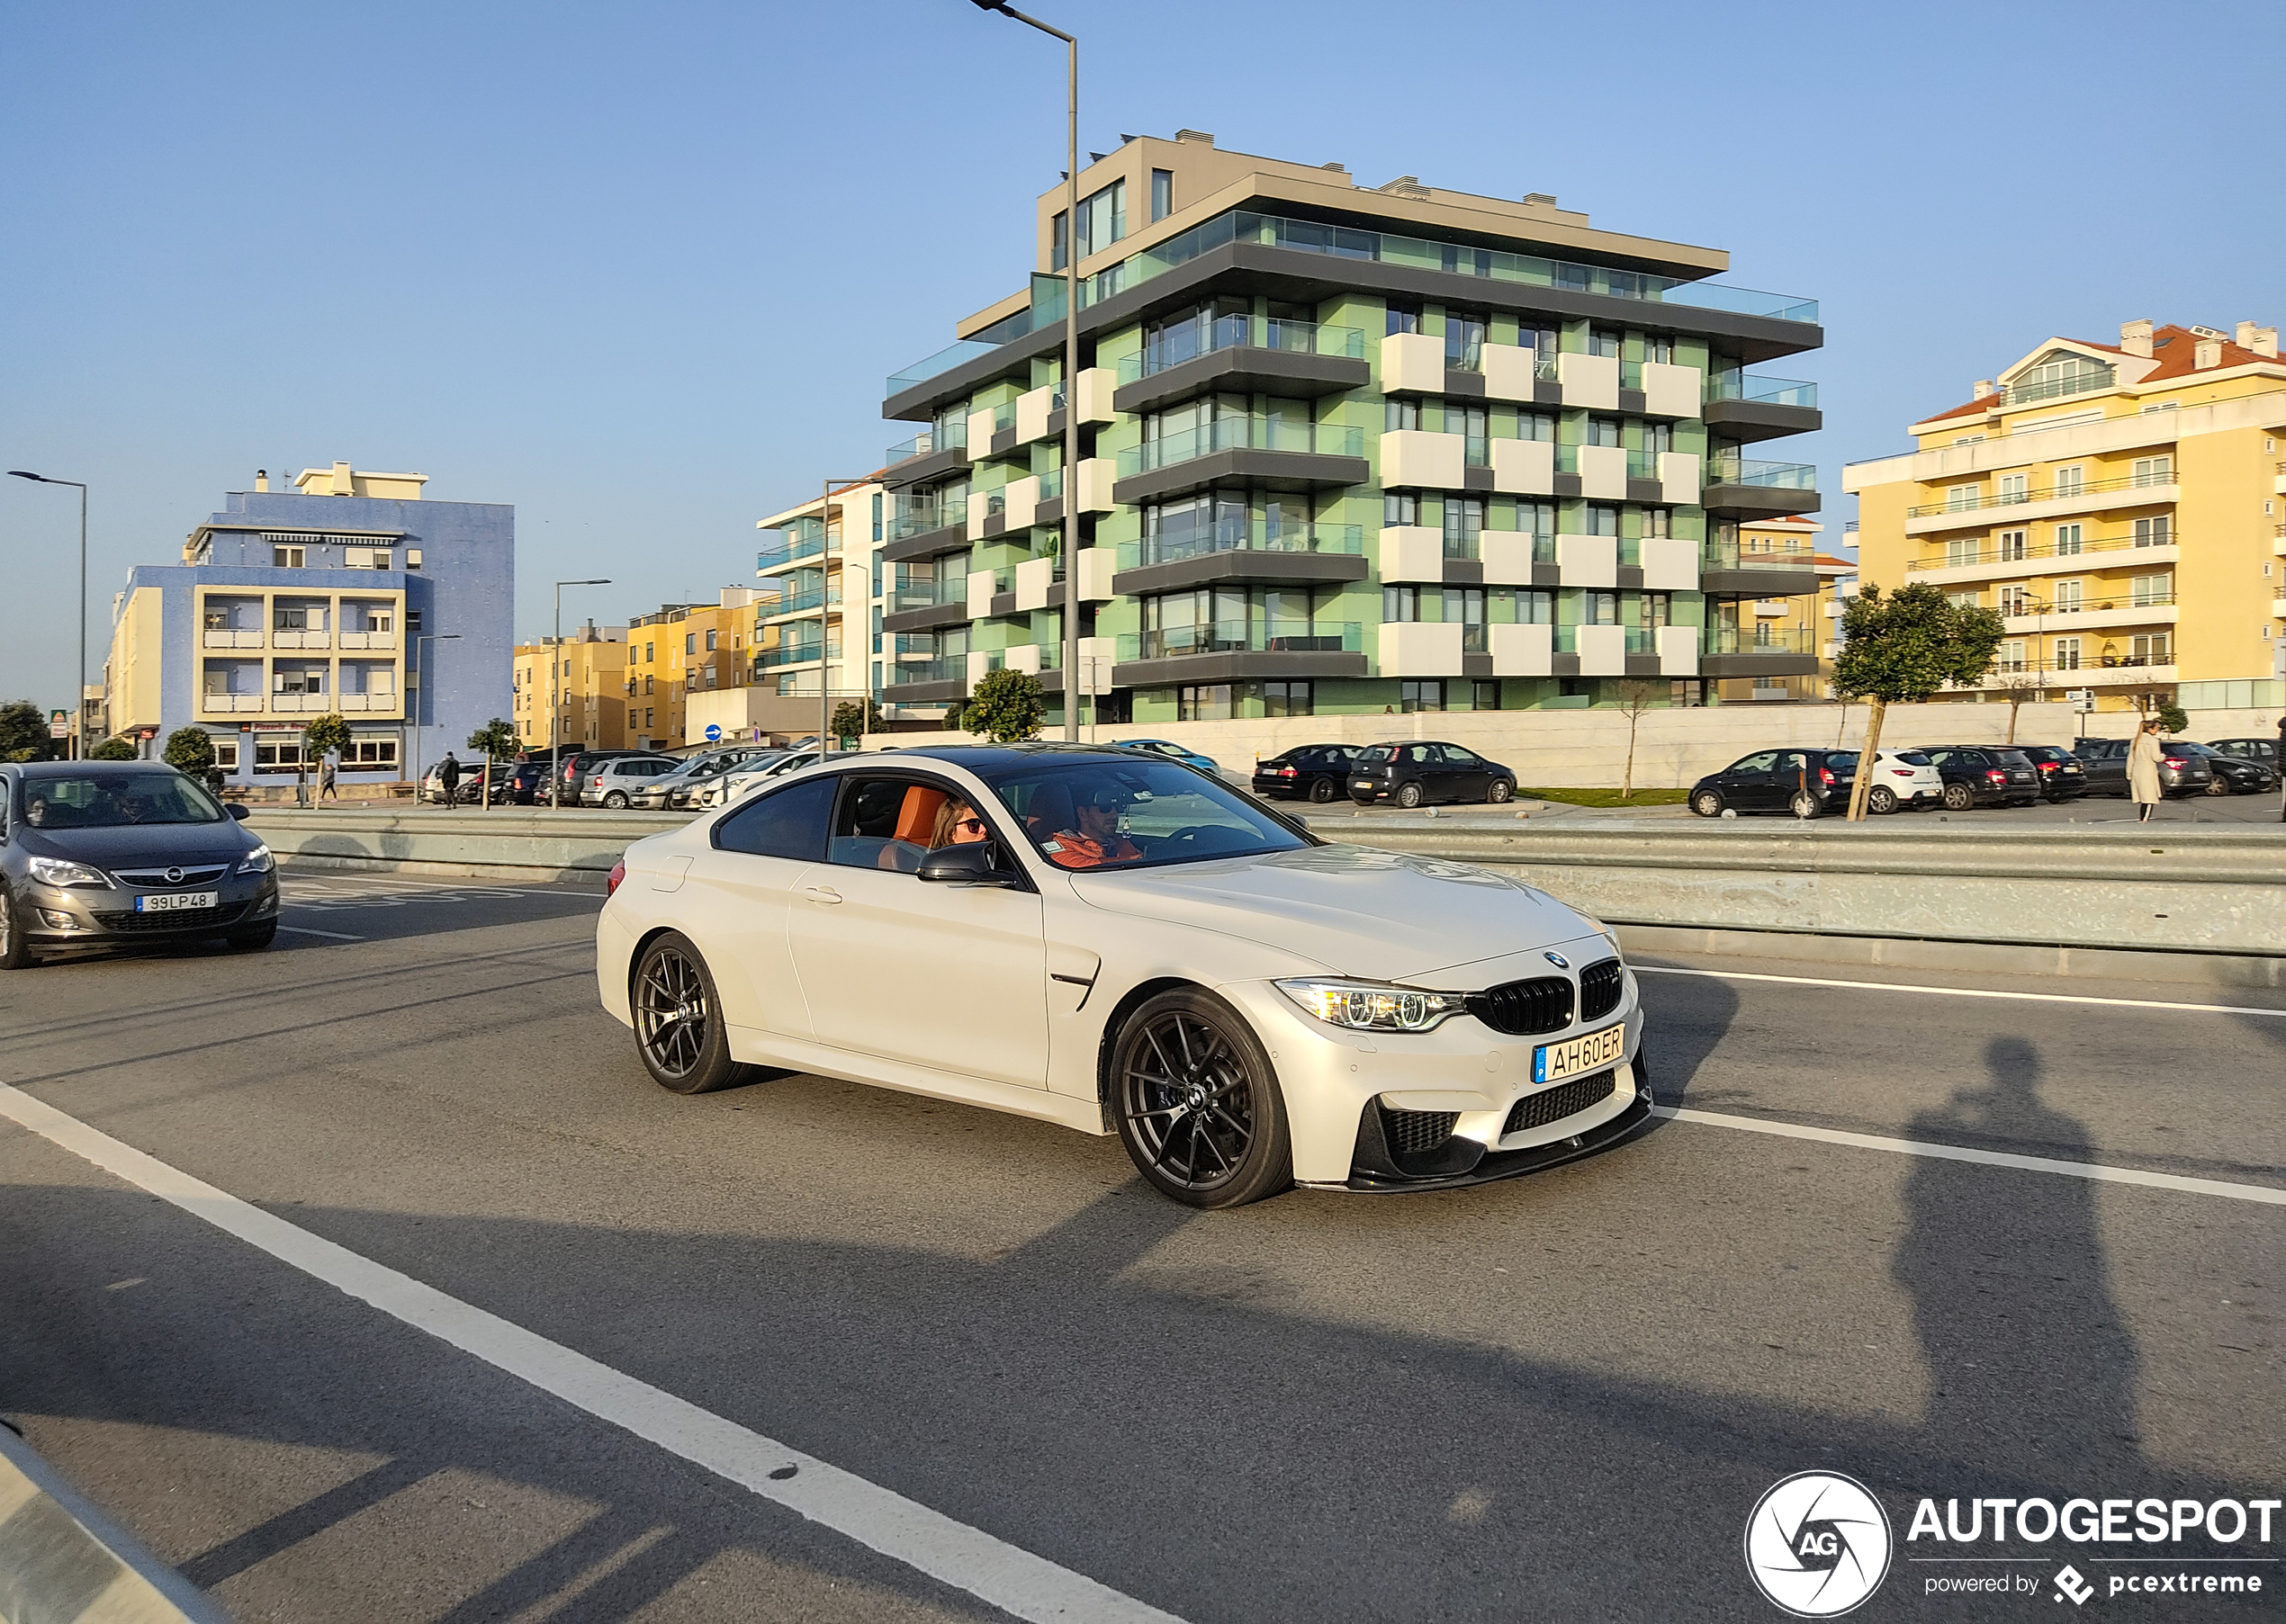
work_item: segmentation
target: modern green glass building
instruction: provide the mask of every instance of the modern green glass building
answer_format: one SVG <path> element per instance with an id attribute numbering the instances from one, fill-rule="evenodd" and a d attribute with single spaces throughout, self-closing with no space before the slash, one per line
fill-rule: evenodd
<path id="1" fill-rule="evenodd" d="M 1624 683 L 1649 683 L 1654 702 L 1697 703 L 1716 678 L 1814 672 L 1807 633 L 1758 633 L 1752 602 L 1814 590 L 1811 558 L 1739 549 L 1739 525 L 1818 507 L 1812 468 L 1748 455 L 1760 443 L 1818 427 L 1814 385 L 1748 371 L 1821 345 L 1814 302 L 1713 284 L 1725 252 L 1605 231 L 1539 193 L 1511 202 L 1422 186 L 1410 176 L 1364 190 L 1345 171 L 1224 152 L 1201 132 L 1130 139 L 1083 171 L 1076 230 L 1064 216 L 1062 185 L 1040 199 L 1034 274 L 1025 289 L 958 324 L 958 343 L 889 379 L 884 416 L 921 426 L 889 458 L 881 698 L 894 705 L 938 706 L 1000 666 L 1032 670 L 1061 704 L 1061 613 L 1076 588 L 1082 687 L 1106 722 L 1617 704 Z M 1079 253 L 1081 369 L 1068 390 L 1063 373 L 1064 254 Z M 1058 557 L 1064 502 L 1079 507 L 1075 568 Z M 1065 410 L 1079 413 L 1079 462 L 1063 467 Z"/>

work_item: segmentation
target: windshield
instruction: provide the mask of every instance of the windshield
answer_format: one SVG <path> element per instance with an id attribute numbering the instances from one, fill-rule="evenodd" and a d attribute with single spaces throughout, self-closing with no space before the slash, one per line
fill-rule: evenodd
<path id="1" fill-rule="evenodd" d="M 2183 740 L 2173 740 L 2165 742 L 2164 749 L 2171 753 L 2207 758 L 2214 758 L 2218 753 L 2205 744 Z"/>
<path id="2" fill-rule="evenodd" d="M 144 825 L 213 823 L 224 820 L 226 813 L 207 791 L 184 776 L 167 768 L 150 772 L 81 776 L 43 776 L 24 780 L 22 794 L 22 817 L 32 827 L 50 830 Z"/>
<path id="3" fill-rule="evenodd" d="M 990 784 L 1041 855 L 1049 862 L 1067 869 L 1124 868 L 1297 849 L 1316 843 L 1226 786 L 1184 767 L 1146 759 L 1126 762 L 1091 761 L 1029 765 L 992 777 Z"/>
<path id="4" fill-rule="evenodd" d="M 1354 760 L 1361 763 L 1378 763 L 1393 759 L 1396 753 L 1396 746 L 1384 744 L 1367 748 L 1358 752 Z"/>

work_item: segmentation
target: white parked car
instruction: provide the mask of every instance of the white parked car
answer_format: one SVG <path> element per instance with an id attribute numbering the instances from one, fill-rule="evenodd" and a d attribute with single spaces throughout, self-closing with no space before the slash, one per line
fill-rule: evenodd
<path id="1" fill-rule="evenodd" d="M 1293 1184 L 1364 1189 L 1446 1187 L 1519 1173 L 1588 1153 L 1631 1132 L 1650 1112 L 1636 986 L 1609 931 L 1552 897 L 1503 875 L 1462 865 L 1325 842 L 1249 796 L 1175 764 L 1105 748 L 975 745 L 832 758 L 627 849 L 598 924 L 599 993 L 606 1009 L 634 1029 L 642 1063 L 662 1087 L 692 1093 L 737 1081 L 747 1065 L 789 1068 L 996 1108 L 1120 1138 L 1146 1180 L 1174 1199 L 1202 1207 L 1235 1207 Z"/>
<path id="2" fill-rule="evenodd" d="M 703 794 L 692 796 L 692 803 L 701 809 L 720 807 L 735 801 L 760 785 L 814 763 L 820 758 L 814 748 L 792 749 L 760 757 L 734 768 L 719 776 Z"/>
<path id="3" fill-rule="evenodd" d="M 1927 756 L 1914 749 L 1898 750 L 1877 749 L 1873 781 L 1867 790 L 1867 812 L 1871 814 L 1886 814 L 1905 808 L 1917 809 L 1942 804 L 1943 785 L 1940 773 Z"/>

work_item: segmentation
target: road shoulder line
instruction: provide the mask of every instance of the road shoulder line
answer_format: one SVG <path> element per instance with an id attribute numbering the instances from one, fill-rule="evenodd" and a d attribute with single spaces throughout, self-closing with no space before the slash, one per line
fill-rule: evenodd
<path id="1" fill-rule="evenodd" d="M 2286 1009 L 2212 1004 L 1987 989 L 1960 988 L 1836 978 L 1818 978 L 1748 972 L 1631 964 L 1637 974 L 1673 975 L 1930 995 L 2157 1009 L 2185 1012 L 2250 1015 L 2286 1018 Z"/>

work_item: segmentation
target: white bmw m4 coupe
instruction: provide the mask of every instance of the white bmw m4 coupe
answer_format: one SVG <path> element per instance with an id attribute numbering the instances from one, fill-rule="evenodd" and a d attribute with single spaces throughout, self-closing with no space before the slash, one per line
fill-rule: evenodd
<path id="1" fill-rule="evenodd" d="M 1237 1206 L 1300 1184 L 1361 1190 L 1445 1188 L 1520 1173 L 1589 1153 L 1630 1134 L 1651 1112 L 1635 982 L 1606 928 L 1533 887 L 1471 866 L 1323 841 L 1246 794 L 1186 767 L 1124 751 L 1047 744 L 914 749 L 820 764 L 626 852 L 598 923 L 599 993 L 662 1087 L 692 1094 L 738 1081 L 751 1066 L 789 1069 L 956 1100 L 1120 1136 L 1143 1177 L 1172 1199 L 1202 1208 Z"/>

